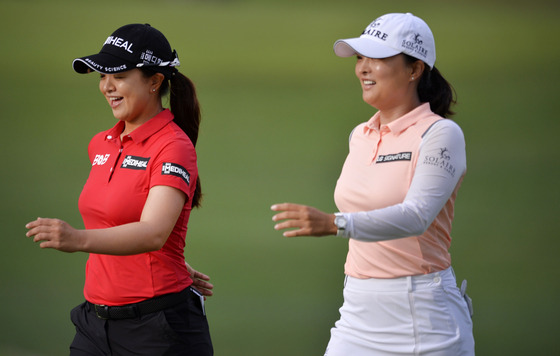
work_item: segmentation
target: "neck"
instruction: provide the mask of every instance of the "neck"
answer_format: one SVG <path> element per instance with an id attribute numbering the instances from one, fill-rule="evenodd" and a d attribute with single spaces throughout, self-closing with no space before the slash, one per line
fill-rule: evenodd
<path id="1" fill-rule="evenodd" d="M 386 125 L 394 121 L 420 106 L 422 104 L 418 99 L 395 107 L 381 109 L 379 107 L 380 117 L 380 125 Z"/>
<path id="2" fill-rule="evenodd" d="M 143 124 L 150 120 L 152 118 L 156 116 L 162 111 L 163 111 L 163 109 L 160 105 L 160 107 L 155 109 L 149 113 L 143 115 L 143 117 L 133 121 L 124 121 L 125 125 L 123 130 L 120 136 L 121 140 L 124 136 L 128 135 Z"/>

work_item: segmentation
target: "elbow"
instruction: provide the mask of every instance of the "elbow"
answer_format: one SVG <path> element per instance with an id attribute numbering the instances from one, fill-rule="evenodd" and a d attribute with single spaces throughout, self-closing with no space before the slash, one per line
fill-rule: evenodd
<path id="1" fill-rule="evenodd" d="M 163 234 L 155 236 L 154 236 L 147 247 L 149 250 L 148 252 L 158 251 L 158 250 L 162 249 L 165 244 L 167 240 L 168 235 L 164 235 Z"/>
<path id="2" fill-rule="evenodd" d="M 428 206 L 422 202 L 404 202 L 401 212 L 404 222 L 405 220 L 409 236 L 418 236 L 424 234 L 428 229 L 432 223 L 435 217 L 430 216 Z"/>
<path id="3" fill-rule="evenodd" d="M 153 252 L 162 249 L 166 242 L 171 232 L 155 230 L 151 230 L 147 229 L 146 234 L 143 240 L 142 247 L 141 249 L 145 252 Z"/>
<path id="4" fill-rule="evenodd" d="M 410 236 L 418 236 L 423 234 L 427 231 L 428 227 L 422 226 L 417 226 L 413 228 L 409 231 Z"/>
<path id="5" fill-rule="evenodd" d="M 411 236 L 418 236 L 424 234 L 427 230 L 431 224 L 431 220 L 428 219 L 420 213 L 416 211 L 416 213 L 410 215 L 409 225 L 408 223 L 410 237 Z"/>

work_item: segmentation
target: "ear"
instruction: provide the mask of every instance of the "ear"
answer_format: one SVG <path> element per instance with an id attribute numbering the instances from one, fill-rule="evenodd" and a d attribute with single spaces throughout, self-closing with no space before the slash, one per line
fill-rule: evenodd
<path id="1" fill-rule="evenodd" d="M 158 91 L 165 77 L 162 73 L 156 73 L 150 77 L 149 82 L 150 80 L 150 85 L 152 89 L 152 91 Z"/>
<path id="2" fill-rule="evenodd" d="M 411 78 L 414 78 L 411 80 L 419 79 L 423 73 L 425 68 L 425 64 L 423 61 L 419 60 L 418 60 L 411 64 Z"/>

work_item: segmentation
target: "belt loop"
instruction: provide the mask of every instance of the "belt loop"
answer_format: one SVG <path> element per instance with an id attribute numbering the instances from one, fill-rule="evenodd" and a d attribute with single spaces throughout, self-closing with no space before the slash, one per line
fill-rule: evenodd
<path id="1" fill-rule="evenodd" d="M 140 319 L 142 315 L 142 314 L 138 305 L 136 303 L 135 305 L 131 305 L 132 310 L 135 318 Z"/>
<path id="2" fill-rule="evenodd" d="M 407 288 L 409 293 L 413 291 L 412 280 L 413 277 L 412 276 L 408 276 L 406 277 L 407 281 Z"/>

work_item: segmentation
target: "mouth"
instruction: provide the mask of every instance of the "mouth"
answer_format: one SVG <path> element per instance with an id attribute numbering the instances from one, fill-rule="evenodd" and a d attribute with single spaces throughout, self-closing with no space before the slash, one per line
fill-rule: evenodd
<path id="1" fill-rule="evenodd" d="M 109 103 L 112 108 L 115 108 L 121 104 L 123 100 L 123 97 L 113 96 L 109 97 L 108 98 Z"/>
<path id="2" fill-rule="evenodd" d="M 372 80 L 362 80 L 363 85 L 367 86 L 371 86 L 376 84 L 376 82 Z"/>

